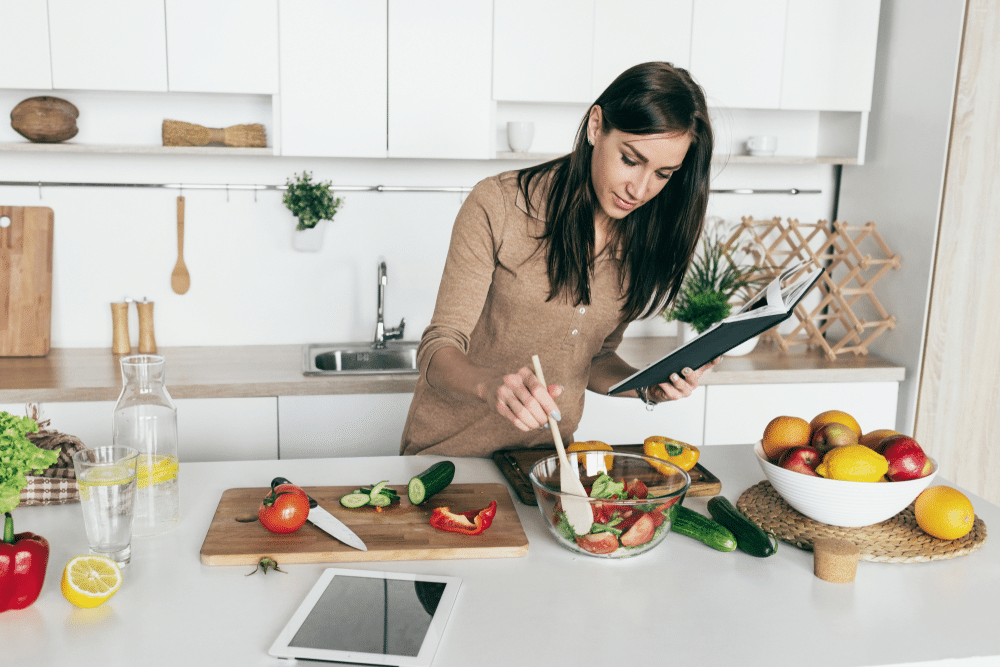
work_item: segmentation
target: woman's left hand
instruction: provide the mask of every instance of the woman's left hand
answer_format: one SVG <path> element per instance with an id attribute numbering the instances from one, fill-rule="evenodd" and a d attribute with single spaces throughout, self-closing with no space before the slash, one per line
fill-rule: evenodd
<path id="1" fill-rule="evenodd" d="M 674 373 L 670 378 L 670 382 L 658 384 L 647 388 L 646 395 L 648 399 L 656 403 L 685 398 L 691 395 L 699 385 L 700 379 L 704 373 L 710 370 L 723 358 L 719 357 L 696 370 L 688 368 L 683 369 L 680 374 Z"/>

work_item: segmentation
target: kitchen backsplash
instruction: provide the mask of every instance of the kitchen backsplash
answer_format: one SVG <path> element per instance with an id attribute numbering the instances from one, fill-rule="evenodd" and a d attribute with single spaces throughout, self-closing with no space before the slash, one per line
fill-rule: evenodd
<path id="1" fill-rule="evenodd" d="M 429 322 L 454 219 L 465 195 L 450 193 L 337 193 L 345 202 L 326 231 L 321 252 L 304 254 L 291 249 L 293 219 L 276 191 L 259 192 L 89 187 L 0 187 L 0 205 L 52 207 L 55 216 L 52 347 L 111 347 L 112 335 L 110 303 L 128 297 L 153 301 L 156 340 L 159 346 L 274 344 L 366 340 L 373 335 L 376 305 L 376 265 L 380 255 L 388 263 L 385 320 L 391 327 L 406 317 L 406 339 L 416 339 Z M 306 170 L 337 185 L 470 186 L 489 175 L 529 164 L 517 161 L 349 160 L 257 157 L 0 152 L 0 180 L 105 183 L 185 183 L 282 184 L 294 173 Z M 833 208 L 834 168 L 827 165 L 781 165 L 719 164 L 712 188 L 817 189 L 821 195 L 714 194 L 708 212 L 736 222 L 742 215 L 792 217 L 807 221 L 830 218 Z M 183 193 L 186 201 L 184 258 L 191 277 L 191 289 L 182 296 L 171 291 L 170 276 L 177 259 L 176 196 Z M 632 324 L 627 335 L 674 335 L 675 326 L 656 319 Z M 133 343 L 138 342 L 135 310 L 130 319 Z"/>

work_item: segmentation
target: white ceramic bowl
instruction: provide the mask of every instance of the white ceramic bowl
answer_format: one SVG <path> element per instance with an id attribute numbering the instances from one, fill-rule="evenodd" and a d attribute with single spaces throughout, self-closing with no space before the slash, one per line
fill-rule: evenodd
<path id="1" fill-rule="evenodd" d="M 763 451 L 762 444 L 758 441 L 754 449 L 759 464 L 765 476 L 777 492 L 795 509 L 806 516 L 822 523 L 843 527 L 859 527 L 871 525 L 889 519 L 907 507 L 932 482 L 938 470 L 938 464 L 931 458 L 933 470 L 925 477 L 908 481 L 874 483 L 834 480 L 807 475 L 779 467 L 768 460 Z"/>

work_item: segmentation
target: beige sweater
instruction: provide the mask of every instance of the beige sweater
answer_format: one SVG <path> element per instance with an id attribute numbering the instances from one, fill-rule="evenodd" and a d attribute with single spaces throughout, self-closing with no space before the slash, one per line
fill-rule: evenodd
<path id="1" fill-rule="evenodd" d="M 546 302 L 549 290 L 545 252 L 536 239 L 544 229 L 543 221 L 529 216 L 523 198 L 518 191 L 515 171 L 488 178 L 477 184 L 462 206 L 456 220 L 432 320 L 422 336 L 418 352 L 419 377 L 402 438 L 401 453 L 458 456 L 490 456 L 495 450 L 553 443 L 549 430 L 521 431 L 484 402 L 458 402 L 433 389 L 426 380 L 427 366 L 435 353 L 448 345 L 462 350 L 473 363 L 511 373 L 532 365 L 531 355 L 538 354 L 548 384 L 561 384 L 565 390 L 557 402 L 562 418 L 559 431 L 568 444 L 581 418 L 591 365 L 596 358 L 615 353 L 627 324 L 619 321 L 623 298 L 619 285 L 619 261 L 602 253 L 591 280 L 591 305 L 574 305 L 561 298 Z"/>

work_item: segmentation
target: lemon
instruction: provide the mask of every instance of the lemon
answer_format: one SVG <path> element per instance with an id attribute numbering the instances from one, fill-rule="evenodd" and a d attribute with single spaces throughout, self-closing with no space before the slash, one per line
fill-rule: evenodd
<path id="1" fill-rule="evenodd" d="M 848 445 L 835 448 L 827 453 L 815 470 L 820 476 L 837 480 L 865 482 L 878 482 L 886 473 L 888 469 L 888 463 L 887 459 L 873 450 L 863 445 Z"/>
<path id="2" fill-rule="evenodd" d="M 101 605 L 113 596 L 119 589 L 123 581 L 120 567 L 112 560 L 102 556 L 89 555 L 75 557 L 69 561 L 64 569 L 61 581 L 61 589 L 65 598 L 75 605 L 82 608 L 92 608 Z"/>
<path id="3" fill-rule="evenodd" d="M 176 479 L 178 473 L 179 465 L 177 457 L 161 455 L 153 455 L 141 460 L 137 466 L 138 480 L 137 487 L 141 489 L 156 484 Z"/>

